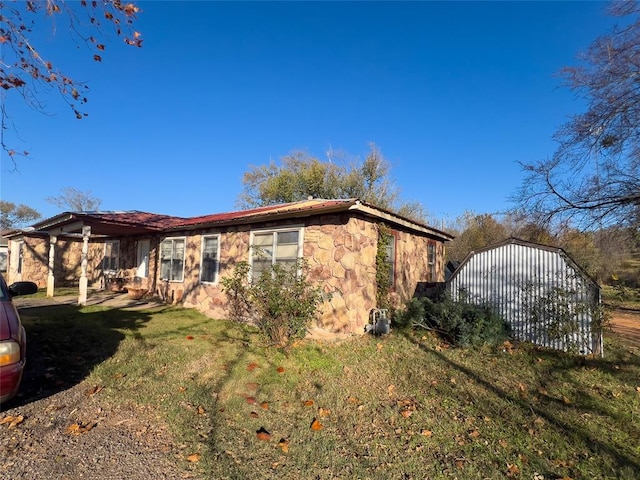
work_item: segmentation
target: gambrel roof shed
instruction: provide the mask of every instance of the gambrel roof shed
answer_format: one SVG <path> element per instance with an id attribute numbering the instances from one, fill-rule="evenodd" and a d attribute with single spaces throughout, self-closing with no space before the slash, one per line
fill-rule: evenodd
<path id="1" fill-rule="evenodd" d="M 447 281 L 447 288 L 453 299 L 491 306 L 510 325 L 514 338 L 557 349 L 577 351 L 582 354 L 602 353 L 602 318 L 600 306 L 600 287 L 563 249 L 512 238 L 476 251 L 470 252 Z"/>

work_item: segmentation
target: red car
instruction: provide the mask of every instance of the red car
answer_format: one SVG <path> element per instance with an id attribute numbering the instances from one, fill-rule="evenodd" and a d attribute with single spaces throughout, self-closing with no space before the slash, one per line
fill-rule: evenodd
<path id="1" fill-rule="evenodd" d="M 17 282 L 8 287 L 0 274 L 0 404 L 9 400 L 15 396 L 18 390 L 26 361 L 26 334 L 19 317 L 17 310 L 12 302 L 12 297 L 36 293 L 38 288 L 34 282 Z"/>

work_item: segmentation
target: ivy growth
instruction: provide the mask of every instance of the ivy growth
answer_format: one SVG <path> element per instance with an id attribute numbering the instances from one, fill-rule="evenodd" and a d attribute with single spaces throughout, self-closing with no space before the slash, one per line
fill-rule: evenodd
<path id="1" fill-rule="evenodd" d="M 391 303 L 389 293 L 391 285 L 391 265 L 388 260 L 387 252 L 391 241 L 392 234 L 390 228 L 381 222 L 378 226 L 378 236 L 376 258 L 376 299 L 378 308 L 389 308 Z"/>

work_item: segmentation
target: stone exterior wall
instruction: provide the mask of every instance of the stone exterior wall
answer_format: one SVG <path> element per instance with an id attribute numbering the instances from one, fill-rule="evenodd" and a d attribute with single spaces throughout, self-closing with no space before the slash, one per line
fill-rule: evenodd
<path id="1" fill-rule="evenodd" d="M 328 299 L 321 307 L 321 314 L 317 326 L 337 333 L 362 333 L 369 320 L 369 312 L 376 307 L 376 257 L 378 238 L 378 225 L 368 219 L 346 214 L 339 214 L 307 219 L 304 226 L 303 256 L 308 262 L 310 268 L 309 279 L 322 287 Z M 185 307 L 197 309 L 214 318 L 228 318 L 228 302 L 220 284 L 203 284 L 199 282 L 202 236 L 220 233 L 220 261 L 219 278 L 231 275 L 237 262 L 249 260 L 250 227 L 239 227 L 220 232 L 211 230 L 186 234 L 185 276 L 183 282 L 170 282 L 167 286 L 167 298 L 174 302 L 182 302 Z M 419 295 L 430 282 L 428 259 L 428 243 L 436 244 L 436 279 L 444 282 L 444 246 L 442 242 L 401 230 L 392 230 L 396 240 L 396 280 L 390 296 L 393 305 L 399 307 L 414 296 Z M 259 225 L 259 228 L 281 228 L 287 224 Z"/>
<path id="2" fill-rule="evenodd" d="M 138 240 L 150 240 L 149 265 L 149 277 L 136 286 L 160 296 L 170 303 L 181 303 L 188 308 L 195 308 L 213 318 L 228 318 L 228 300 L 221 287 L 220 278 L 231 276 L 237 263 L 248 260 L 251 230 L 298 226 L 303 228 L 303 257 L 309 264 L 309 279 L 317 285 L 321 286 L 326 297 L 316 326 L 337 333 L 363 333 L 371 310 L 376 307 L 376 256 L 378 245 L 378 222 L 359 214 L 341 213 L 286 221 L 195 231 L 171 233 L 170 237 L 185 237 L 184 281 L 178 282 L 165 282 L 160 280 L 159 244 L 164 237 L 126 237 L 120 239 L 119 268 L 126 271 L 131 279 L 136 274 Z M 436 245 L 435 281 L 444 282 L 444 242 L 410 230 L 396 227 L 390 230 L 395 239 L 395 275 L 389 298 L 393 306 L 401 307 L 414 296 L 422 296 L 433 285 L 428 256 L 429 245 Z M 58 238 L 55 263 L 56 286 L 77 285 L 81 272 L 82 239 Z M 49 244 L 49 238 L 25 237 L 22 278 L 7 278 L 9 282 L 22 279 L 34 281 L 42 288 L 46 287 Z M 200 282 L 202 236 L 220 234 L 218 282 L 206 285 Z M 105 287 L 102 265 L 104 253 L 104 239 L 93 240 L 89 244 L 87 273 L 90 287 Z"/>
<path id="3" fill-rule="evenodd" d="M 320 284 L 330 299 L 322 306 L 322 314 L 318 326 L 337 333 L 354 333 L 363 331 L 368 319 L 369 311 L 376 306 L 376 276 L 377 226 L 370 221 L 345 215 L 323 216 L 318 223 L 306 227 L 305 232 L 303 256 L 309 263 L 311 280 Z"/>
<path id="4" fill-rule="evenodd" d="M 220 261 L 218 279 L 232 275 L 236 264 L 241 261 L 249 261 L 249 247 L 250 231 L 249 227 L 242 226 L 228 229 L 222 232 L 218 231 L 204 231 L 189 236 L 186 243 L 185 274 L 184 289 L 181 283 L 176 282 L 169 285 L 170 293 L 169 298 L 178 301 L 182 295 L 184 307 L 195 308 L 214 318 L 228 318 L 228 302 L 219 282 L 214 284 L 203 284 L 199 283 L 202 236 L 220 233 Z"/>

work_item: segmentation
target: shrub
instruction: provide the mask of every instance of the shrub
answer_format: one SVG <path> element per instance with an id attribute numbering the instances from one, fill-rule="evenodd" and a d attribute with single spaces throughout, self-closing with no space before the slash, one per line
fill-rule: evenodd
<path id="1" fill-rule="evenodd" d="M 271 269 L 263 271 L 259 278 L 249 284 L 248 279 L 249 265 L 244 261 L 236 265 L 232 276 L 222 279 L 223 289 L 229 299 L 231 311 L 234 320 L 253 323 L 269 341 L 280 346 L 284 346 L 306 335 L 308 326 L 319 312 L 319 307 L 323 300 L 322 290 L 318 287 L 313 287 L 307 279 L 307 266 L 305 262 L 299 261 L 291 265 L 274 264 Z"/>
<path id="2" fill-rule="evenodd" d="M 432 300 L 428 298 L 413 299 L 409 302 L 405 311 L 400 314 L 397 320 L 400 325 L 415 328 L 420 328 L 434 331 L 443 337 L 453 345 L 466 346 L 476 346 L 486 344 L 497 344 L 503 342 L 509 336 L 509 328 L 507 323 L 488 306 L 481 306 L 465 302 L 455 302 L 448 297 L 437 300 Z"/>

